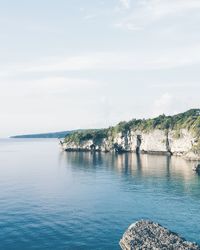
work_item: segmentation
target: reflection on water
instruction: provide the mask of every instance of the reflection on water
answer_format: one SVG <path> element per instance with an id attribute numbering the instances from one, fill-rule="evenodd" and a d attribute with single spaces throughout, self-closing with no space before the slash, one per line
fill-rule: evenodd
<path id="1" fill-rule="evenodd" d="M 122 174 L 128 174 L 128 175 L 148 177 L 148 176 L 173 178 L 181 178 L 182 181 L 198 180 L 195 174 L 192 170 L 192 167 L 197 163 L 192 161 L 188 161 L 180 157 L 176 157 L 156 155 L 151 155 L 145 154 L 139 155 L 132 153 L 119 154 L 111 153 L 103 153 L 95 152 L 97 153 L 85 152 L 61 152 L 61 159 L 66 162 L 67 165 L 70 165 L 80 170 L 80 165 L 82 170 L 87 170 L 88 168 L 95 169 L 98 167 L 103 166 L 107 167 L 107 168 Z"/>
<path id="2" fill-rule="evenodd" d="M 146 154 L 138 155 L 134 153 L 116 154 L 116 153 L 82 152 L 62 152 L 62 159 L 66 162 L 66 166 L 71 166 L 73 170 L 82 171 L 87 171 L 89 170 L 94 171 L 98 170 L 99 171 L 106 168 L 107 171 L 113 171 L 128 178 L 123 179 L 130 184 L 130 177 L 134 178 L 134 181 L 138 183 L 141 181 L 153 181 L 153 184 L 158 186 L 162 185 L 162 188 L 166 189 L 167 192 L 175 193 L 179 195 L 186 194 L 186 193 L 196 197 L 196 198 L 200 198 L 200 190 L 195 187 L 200 187 L 200 179 L 198 175 L 192 171 L 193 166 L 198 163 L 192 161 L 188 161 L 180 157 L 174 157 L 162 155 L 150 155 Z M 130 185 L 129 189 L 132 187 Z"/>
<path id="3" fill-rule="evenodd" d="M 200 219 L 199 215 L 200 201 L 200 177 L 192 172 L 193 163 L 178 157 L 170 157 L 166 156 L 126 154 L 77 152 L 63 152 L 59 150 L 57 140 L 6 140 L 0 142 L 0 249 L 49 249 L 56 249 L 60 250 L 67 249 L 73 250 L 108 249 L 119 249 L 118 241 L 130 223 L 143 218 L 154 220 L 179 233 L 189 240 L 200 242 Z"/>

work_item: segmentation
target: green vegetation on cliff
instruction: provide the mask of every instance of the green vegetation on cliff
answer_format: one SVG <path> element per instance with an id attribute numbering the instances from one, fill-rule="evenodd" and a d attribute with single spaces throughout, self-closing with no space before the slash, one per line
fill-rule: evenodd
<path id="1" fill-rule="evenodd" d="M 65 138 L 65 142 L 74 142 L 78 144 L 79 143 L 82 141 L 90 140 L 97 141 L 107 137 L 107 129 L 89 129 L 91 130 L 86 130 L 75 132 Z"/>
<path id="2" fill-rule="evenodd" d="M 147 119 L 133 119 L 128 122 L 121 122 L 115 126 L 107 129 L 102 129 L 86 130 L 79 132 L 73 133 L 65 138 L 65 142 L 72 142 L 79 143 L 86 140 L 93 140 L 94 142 L 102 140 L 104 138 L 109 138 L 107 137 L 113 138 L 119 133 L 126 134 L 132 130 L 134 131 L 138 130 L 146 132 L 150 131 L 154 129 L 159 129 L 167 131 L 170 129 L 175 131 L 175 137 L 181 137 L 180 131 L 185 128 L 193 134 L 199 142 L 200 134 L 200 109 L 192 109 L 190 110 L 173 116 L 169 116 L 161 115 L 155 118 Z M 194 148 L 195 151 L 200 150 L 200 141 Z"/>

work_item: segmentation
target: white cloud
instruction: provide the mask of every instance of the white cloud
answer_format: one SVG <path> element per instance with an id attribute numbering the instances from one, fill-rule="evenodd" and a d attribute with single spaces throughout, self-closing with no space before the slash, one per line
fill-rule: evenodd
<path id="1" fill-rule="evenodd" d="M 89 14 L 85 16 L 84 17 L 85 20 L 90 20 L 96 18 L 98 16 L 95 14 Z"/>
<path id="2" fill-rule="evenodd" d="M 164 94 L 159 97 L 159 98 L 154 101 L 153 116 L 157 116 L 161 114 L 169 114 L 176 113 L 173 108 L 173 102 L 174 100 L 172 95 L 168 93 L 164 93 Z"/>
<path id="3" fill-rule="evenodd" d="M 200 8 L 200 1 L 198 0 L 146 0 L 140 1 L 142 0 L 136 0 L 134 3 L 133 7 L 131 8 L 131 12 L 123 18 L 122 17 L 119 21 L 115 23 L 115 27 L 116 27 L 129 30 L 140 30 L 151 24 L 159 21 L 165 18 L 170 18 L 174 16 L 178 18 L 184 17 L 185 13 L 192 11 L 198 11 Z"/>
<path id="4" fill-rule="evenodd" d="M 136 50 L 128 53 L 126 52 L 103 52 L 83 54 L 79 56 L 73 56 L 61 58 L 48 58 L 40 60 L 36 62 L 8 65 L 2 65 L 1 70 L 0 77 L 7 77 L 24 74 L 40 73 L 49 72 L 53 73 L 58 72 L 79 71 L 102 70 L 106 71 L 121 70 L 149 70 L 170 69 L 189 65 L 200 64 L 200 54 L 196 52 L 200 50 L 200 45 L 196 44 L 198 45 L 185 46 L 177 48 L 171 48 L 164 51 L 161 49 L 152 50 L 144 49 L 141 51 Z"/>
<path id="5" fill-rule="evenodd" d="M 71 93 L 77 93 L 80 91 L 82 92 L 89 89 L 91 90 L 97 87 L 100 84 L 96 81 L 85 78 L 71 77 L 59 77 L 53 76 L 55 77 L 42 77 L 35 79 L 24 80 L 20 78 L 20 80 L 15 79 L 13 80 L 6 80 L 0 83 L 0 104 L 11 99 L 14 100 L 14 98 L 19 99 L 17 98 L 25 97 L 30 98 L 39 96 L 57 96 L 64 95 L 66 96 Z M 0 110 L 2 107 L 2 113 L 5 105 L 0 105 Z"/>
<path id="6" fill-rule="evenodd" d="M 129 9 L 130 7 L 130 0 L 120 0 L 120 3 L 121 7 L 125 9 Z"/>
<path id="7" fill-rule="evenodd" d="M 119 0 L 117 5 L 115 6 L 114 11 L 116 13 L 123 12 L 129 10 L 131 7 L 131 0 Z"/>
<path id="8" fill-rule="evenodd" d="M 0 80 L 0 104 L 1 134 L 14 134 L 18 131 L 25 132 L 56 130 L 94 126 L 108 126 L 116 122 L 134 117 L 148 117 L 153 111 L 157 115 L 161 113 L 172 113 L 176 110 L 182 111 L 199 105 L 199 77 L 198 70 L 200 63 L 200 36 L 198 30 L 200 19 L 199 13 L 200 7 L 200 0 L 126 0 L 100 1 L 90 1 L 80 9 L 68 0 L 63 6 L 51 5 L 47 10 L 44 4 L 43 16 L 35 12 L 38 6 L 34 3 L 33 8 L 26 4 L 16 10 L 14 5 L 11 12 L 1 17 L 2 23 L 1 41 Z M 51 30 L 59 32 L 58 36 L 53 34 Z M 140 32 L 127 32 L 127 30 L 132 30 Z M 113 22 L 118 28 L 113 29 Z M 52 15 L 56 18 L 52 21 Z M 117 4 L 118 9 L 114 9 Z"/>
<path id="9" fill-rule="evenodd" d="M 91 122 L 91 117 L 95 117 L 97 120 L 97 99 L 99 94 L 99 88 L 102 88 L 102 84 L 100 84 L 95 80 L 85 78 L 71 77 L 42 77 L 36 80 L 14 79 L 0 82 L 0 107 L 1 129 L 0 135 L 10 135 L 16 133 L 27 133 L 34 132 L 63 130 L 70 128 L 88 127 L 88 122 Z M 96 111 L 94 114 L 93 112 L 93 105 Z M 20 132 L 21 129 L 24 132 Z M 84 119 L 81 118 L 82 115 Z"/>

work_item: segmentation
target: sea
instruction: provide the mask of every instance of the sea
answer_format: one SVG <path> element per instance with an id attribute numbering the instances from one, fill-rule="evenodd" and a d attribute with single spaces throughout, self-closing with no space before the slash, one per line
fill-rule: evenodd
<path id="1" fill-rule="evenodd" d="M 58 140 L 52 139 L 0 139 L 0 250 L 27 250 L 32 249 L 51 250 L 109 250 L 120 249 L 119 242 L 129 225 L 141 219 L 147 219 L 159 223 L 190 241 L 200 243 L 200 176 L 192 171 L 195 162 L 186 161 L 179 157 L 173 157 L 158 155 L 137 155 L 133 153 L 118 154 L 114 153 L 66 152 L 61 150 Z"/>

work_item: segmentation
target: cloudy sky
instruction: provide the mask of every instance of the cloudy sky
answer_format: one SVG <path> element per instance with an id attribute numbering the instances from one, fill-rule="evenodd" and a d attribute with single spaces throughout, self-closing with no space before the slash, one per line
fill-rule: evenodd
<path id="1" fill-rule="evenodd" d="M 57 131 L 80 128 L 104 127 L 115 124 L 119 121 L 134 118 L 151 117 L 161 113 L 172 114 L 196 107 L 200 107 L 200 31 L 200 0 L 31 0 L 27 1 L 21 0 L 0 0 L 0 123 L 0 137 L 18 134 Z"/>

